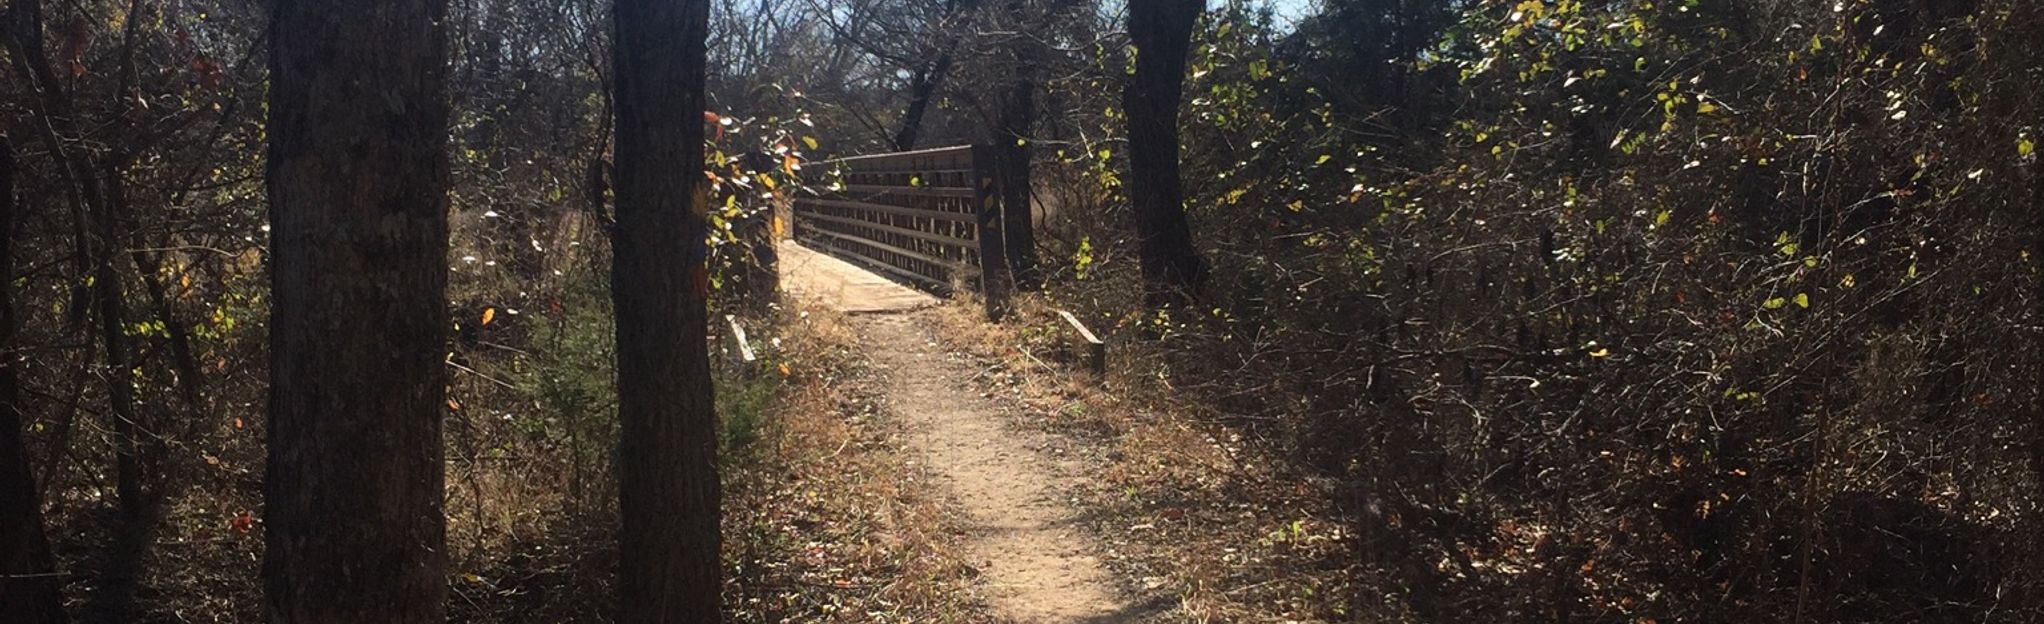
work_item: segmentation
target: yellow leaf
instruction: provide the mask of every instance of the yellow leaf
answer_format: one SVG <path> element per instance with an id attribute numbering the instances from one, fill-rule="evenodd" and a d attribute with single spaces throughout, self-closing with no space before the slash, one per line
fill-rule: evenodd
<path id="1" fill-rule="evenodd" d="M 804 136 L 800 138 L 809 149 L 814 150 L 819 149 L 819 142 L 814 137 L 808 136 Z"/>
<path id="2" fill-rule="evenodd" d="M 1609 356 L 1610 352 L 1608 348 L 1598 348 L 1598 349 L 1589 353 L 1590 357 L 1597 358 L 1604 358 Z"/>
<path id="3" fill-rule="evenodd" d="M 481 317 L 480 324 L 486 326 L 492 323 L 496 313 L 495 307 L 490 307 L 485 309 Z"/>
<path id="4" fill-rule="evenodd" d="M 778 365 L 779 371 L 784 377 L 791 376 L 791 370 L 787 363 L 783 362 Z"/>

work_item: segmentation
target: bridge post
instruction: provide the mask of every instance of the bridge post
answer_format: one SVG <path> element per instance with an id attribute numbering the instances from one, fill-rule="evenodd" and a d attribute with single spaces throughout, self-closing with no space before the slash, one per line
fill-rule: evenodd
<path id="1" fill-rule="evenodd" d="M 1000 321 L 1009 309 L 1012 281 L 1005 241 L 1002 194 L 998 183 L 997 159 L 992 147 L 985 145 L 974 145 L 971 150 L 977 230 L 976 234 L 980 263 L 980 293 L 984 300 L 989 321 Z"/>

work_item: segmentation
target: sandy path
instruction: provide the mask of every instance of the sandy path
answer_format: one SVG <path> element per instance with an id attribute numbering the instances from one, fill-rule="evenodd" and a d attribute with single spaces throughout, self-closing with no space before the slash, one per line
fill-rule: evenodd
<path id="1" fill-rule="evenodd" d="M 911 429 L 911 443 L 972 523 L 968 531 L 972 562 L 978 567 L 995 617 L 1011 622 L 1112 624 L 1137 620 L 1074 519 L 1076 511 L 1060 494 L 1071 489 L 1074 480 L 1037 450 L 1048 446 L 1043 434 L 1014 426 L 1005 407 L 984 396 L 968 361 L 941 348 L 933 330 L 937 323 L 918 296 L 889 290 L 907 288 L 891 282 L 876 285 L 857 268 L 786 243 L 782 257 L 798 256 L 802 264 L 787 268 L 784 280 L 799 296 L 857 314 L 851 319 L 887 406 Z"/>
<path id="2" fill-rule="evenodd" d="M 857 316 L 854 322 L 875 372 L 884 383 L 887 404 L 910 426 L 913 446 L 927 458 L 931 472 L 940 475 L 972 522 L 971 543 L 998 616 L 1018 622 L 1120 622 L 1127 610 L 1100 561 L 1089 552 L 1090 543 L 1072 520 L 1075 511 L 1058 495 L 1069 488 L 1071 480 L 1034 449 L 1045 447 L 1037 434 L 1012 427 L 1004 418 L 1002 408 L 980 394 L 972 368 L 937 345 L 929 328 L 935 321 L 920 313 Z"/>

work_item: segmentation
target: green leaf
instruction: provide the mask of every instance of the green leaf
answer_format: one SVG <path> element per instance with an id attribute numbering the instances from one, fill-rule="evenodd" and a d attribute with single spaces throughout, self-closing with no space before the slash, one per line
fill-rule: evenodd
<path id="1" fill-rule="evenodd" d="M 1806 293 L 1798 293 L 1795 298 L 1795 302 L 1800 308 L 1807 309 L 1811 306 L 1810 296 Z"/>
<path id="2" fill-rule="evenodd" d="M 2017 147 L 2019 156 L 2024 157 L 2028 157 L 2035 153 L 2036 149 L 2035 142 L 2027 136 L 2019 140 Z"/>
<path id="3" fill-rule="evenodd" d="M 819 149 L 819 142 L 814 137 L 808 136 L 804 136 L 800 138 L 809 149 L 814 150 Z"/>
<path id="4" fill-rule="evenodd" d="M 1765 309 L 1774 310 L 1781 309 L 1787 305 L 1787 299 L 1777 297 L 1769 299 L 1762 304 Z"/>

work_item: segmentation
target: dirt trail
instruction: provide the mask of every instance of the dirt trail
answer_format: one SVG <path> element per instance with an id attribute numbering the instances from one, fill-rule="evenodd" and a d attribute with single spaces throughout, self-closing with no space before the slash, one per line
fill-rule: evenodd
<path id="1" fill-rule="evenodd" d="M 1061 497 L 1078 479 L 1037 450 L 1049 447 L 1046 435 L 1015 425 L 1007 408 L 984 395 L 967 360 L 940 347 L 926 302 L 890 289 L 908 289 L 894 283 L 875 284 L 856 267 L 793 245 L 783 245 L 784 281 L 800 296 L 843 310 L 862 312 L 850 317 L 888 407 L 910 428 L 912 444 L 956 501 L 971 524 L 968 530 L 973 565 L 978 567 L 995 617 L 1011 622 L 1109 624 L 1135 621 L 1140 617 L 1123 598 L 1075 519 L 1076 510 Z"/>
<path id="2" fill-rule="evenodd" d="M 853 321 L 876 373 L 885 383 L 888 405 L 911 427 L 911 439 L 934 473 L 940 475 L 972 522 L 971 542 L 997 615 L 1018 622 L 1120 622 L 1133 620 L 1100 561 L 1088 552 L 1090 544 L 1073 521 L 1074 509 L 1059 496 L 1070 487 L 1072 478 L 1036 450 L 1046 446 L 1039 435 L 1010 425 L 1001 407 L 980 393 L 972 369 L 956 356 L 939 347 L 929 328 L 936 322 L 924 312 L 858 316 Z"/>

